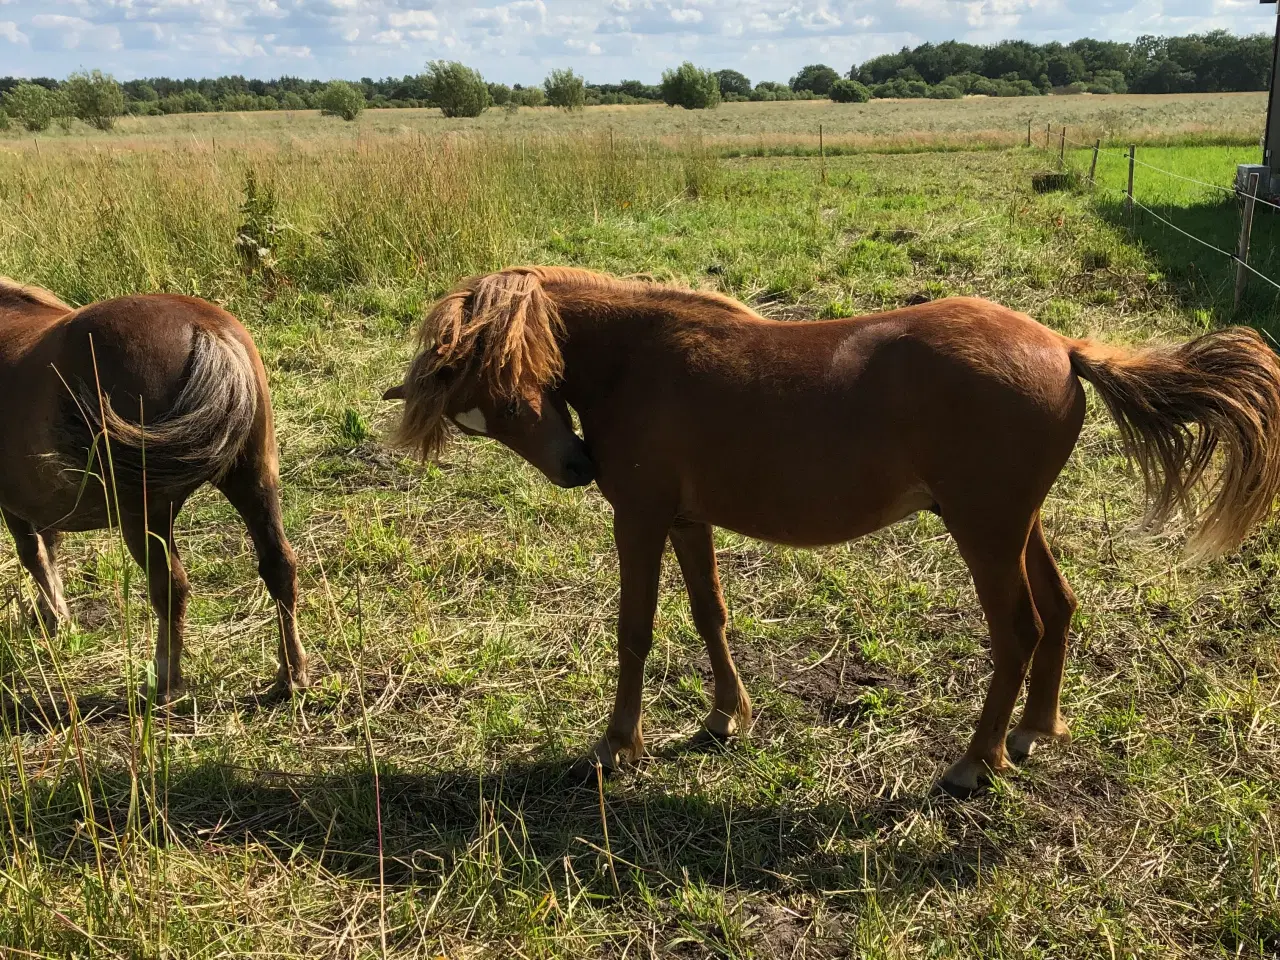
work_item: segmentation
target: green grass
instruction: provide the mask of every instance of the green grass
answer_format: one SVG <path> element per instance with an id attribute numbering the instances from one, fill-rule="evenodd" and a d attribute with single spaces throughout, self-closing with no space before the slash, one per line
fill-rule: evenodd
<path id="1" fill-rule="evenodd" d="M 812 159 L 714 160 L 698 149 L 596 139 L 459 142 L 430 153 L 408 139 L 251 152 L 170 148 L 107 156 L 79 150 L 0 156 L 0 264 L 79 302 L 134 289 L 176 289 L 219 298 L 253 330 L 271 375 L 283 451 L 287 527 L 302 562 L 301 624 L 319 683 L 298 702 L 268 707 L 254 697 L 274 674 L 274 621 L 245 536 L 227 504 L 205 491 L 183 513 L 180 540 L 194 588 L 186 667 L 191 696 L 149 726 L 121 712 L 127 674 L 140 669 L 151 628 L 137 583 L 110 534 L 69 538 L 64 568 L 78 629 L 45 643 L 17 615 L 30 590 L 11 551 L 0 552 L 0 659 L 9 693 L 0 786 L 0 944 L 15 956 L 283 956 L 1150 957 L 1273 956 L 1279 947 L 1280 651 L 1274 608 L 1280 537 L 1272 525 L 1234 556 L 1202 567 L 1181 564 L 1179 536 L 1136 536 L 1141 507 L 1110 422 L 1092 405 L 1082 440 L 1046 505 L 1046 530 L 1080 601 L 1064 699 L 1075 738 L 971 802 L 938 795 L 935 780 L 968 739 L 989 674 L 983 621 L 968 575 L 936 518 L 921 516 L 845 547 L 805 553 L 719 535 L 733 646 L 758 712 L 749 740 L 703 755 L 680 749 L 704 712 L 708 670 L 672 561 L 666 566 L 646 698 L 653 761 L 593 791 L 569 788 L 560 773 L 598 737 L 612 699 L 617 578 L 607 506 L 594 490 L 562 492 L 490 441 L 456 441 L 439 465 L 420 466 L 383 451 L 381 387 L 398 379 L 421 307 L 462 273 L 518 260 L 571 263 L 727 291 L 770 315 L 798 319 L 895 307 L 916 294 L 979 293 L 1023 310 L 1063 332 L 1129 342 L 1189 336 L 1211 321 L 1151 249 L 1079 192 L 1035 195 L 1029 182 L 1046 158 L 1023 151 L 831 158 L 824 186 Z M 243 261 L 234 242 L 239 231 L 273 240 L 268 257 Z M 69 691 L 79 698 L 78 723 L 41 720 Z"/>

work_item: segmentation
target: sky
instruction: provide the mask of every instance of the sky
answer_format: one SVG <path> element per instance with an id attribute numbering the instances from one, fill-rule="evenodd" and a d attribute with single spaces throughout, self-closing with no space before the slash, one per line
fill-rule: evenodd
<path id="1" fill-rule="evenodd" d="M 123 80 L 151 76 L 192 77 L 241 74 L 265 79 L 286 74 L 318 79 L 397 76 L 420 72 L 428 59 L 462 60 L 496 82 L 535 84 L 553 67 L 571 67 L 594 83 L 634 79 L 655 83 L 663 70 L 687 59 L 711 69 L 734 68 L 753 80 L 786 80 L 806 63 L 825 62 L 844 72 L 853 64 L 906 45 L 951 39 L 982 43 L 1014 38 L 1043 42 L 1088 37 L 1129 41 L 1143 34 L 1182 34 L 1224 28 L 1238 34 L 1274 31 L 1277 7 L 1252 0 L 600 0 L 527 0 L 464 2 L 460 0 L 0 0 L 0 75 L 61 77 L 74 70 L 100 68 Z"/>

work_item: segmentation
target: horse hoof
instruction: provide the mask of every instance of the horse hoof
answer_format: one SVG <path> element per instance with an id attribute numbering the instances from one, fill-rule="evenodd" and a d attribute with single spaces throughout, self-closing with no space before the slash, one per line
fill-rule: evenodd
<path id="1" fill-rule="evenodd" d="M 996 774 L 986 763 L 965 759 L 961 759 L 951 766 L 942 777 L 941 786 L 947 793 L 959 799 L 967 799 L 985 790 L 991 786 Z"/>
<path id="2" fill-rule="evenodd" d="M 1060 731 L 1049 732 L 1018 728 L 1010 731 L 1006 740 L 1006 753 L 1015 764 L 1021 764 L 1042 746 L 1058 743 L 1065 745 L 1071 741 L 1071 737 L 1064 725 Z"/>
<path id="3" fill-rule="evenodd" d="M 274 701 L 288 699 L 309 689 L 311 685 L 309 678 L 306 674 L 292 677 L 286 674 L 278 676 L 266 693 L 266 698 Z"/>

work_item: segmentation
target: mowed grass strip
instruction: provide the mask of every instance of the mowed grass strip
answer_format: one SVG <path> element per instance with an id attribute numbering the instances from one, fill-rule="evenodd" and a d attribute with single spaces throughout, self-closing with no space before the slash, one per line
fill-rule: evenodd
<path id="1" fill-rule="evenodd" d="M 1237 555 L 1206 566 L 1182 566 L 1179 535 L 1139 536 L 1140 505 L 1111 424 L 1097 408 L 1046 507 L 1046 530 L 1080 601 L 1064 701 L 1076 739 L 969 803 L 938 796 L 933 783 L 969 735 L 989 673 L 984 625 L 968 575 L 938 520 L 920 516 L 846 547 L 804 553 L 719 535 L 733 646 L 759 715 L 749 740 L 698 755 L 680 749 L 704 712 L 708 671 L 673 561 L 667 564 L 648 679 L 648 732 L 658 759 L 592 790 L 572 788 L 561 774 L 597 737 L 612 698 L 617 577 L 607 506 L 595 491 L 560 491 L 490 441 L 457 441 L 438 465 L 418 466 L 378 446 L 389 409 L 376 398 L 400 374 L 422 306 L 462 274 L 520 260 L 569 263 L 727 291 L 773 316 L 802 320 L 894 307 L 918 295 L 984 294 L 1063 331 L 1127 342 L 1190 336 L 1203 326 L 1162 270 L 1082 193 L 1033 194 L 1029 179 L 1044 157 L 1013 152 L 831 159 L 825 187 L 809 159 L 715 161 L 692 145 L 670 150 L 603 137 L 519 145 L 482 139 L 428 156 L 415 141 L 250 154 L 179 148 L 97 159 L 79 152 L 0 159 L 0 263 L 79 302 L 134 289 L 176 289 L 218 298 L 251 326 L 270 369 L 281 434 L 288 530 L 302 561 L 304 637 L 315 659 L 318 688 L 290 705 L 258 701 L 274 671 L 273 617 L 246 538 L 228 505 L 206 492 L 184 514 L 181 544 L 194 588 L 188 651 L 189 699 L 150 725 L 123 712 L 126 675 L 142 668 L 151 630 L 139 584 L 110 534 L 70 537 L 64 562 L 77 628 L 47 643 L 18 617 L 29 588 L 11 551 L 0 552 L 0 582 L 8 585 L 0 636 L 7 690 L 0 828 L 0 944 L 17 955 L 170 956 L 470 956 L 1267 957 L 1280 945 L 1278 838 L 1280 644 L 1275 619 L 1278 530 L 1265 528 Z M 51 716 L 71 692 L 79 698 L 73 722 Z"/>

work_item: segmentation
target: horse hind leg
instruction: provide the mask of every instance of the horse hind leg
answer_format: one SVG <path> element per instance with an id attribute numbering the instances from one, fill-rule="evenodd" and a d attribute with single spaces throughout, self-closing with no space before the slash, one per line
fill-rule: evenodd
<path id="1" fill-rule="evenodd" d="M 279 640 L 278 654 L 279 666 L 272 693 L 287 694 L 309 687 L 308 658 L 298 635 L 297 620 L 298 588 L 296 557 L 284 531 L 279 494 L 278 472 L 271 457 L 264 455 L 242 459 L 217 485 L 242 518 L 255 545 L 259 573 L 276 605 Z"/>
<path id="2" fill-rule="evenodd" d="M 1007 524 L 977 525 L 972 531 L 951 529 L 970 569 L 990 632 L 993 675 L 975 731 L 963 756 L 944 774 L 943 785 L 961 795 L 972 793 L 1009 767 L 1005 755 L 1005 738 L 1015 704 L 1043 633 L 1043 625 L 1035 604 L 1024 557 L 1030 522 L 1013 534 Z"/>
<path id="3" fill-rule="evenodd" d="M 0 511 L 13 537 L 20 561 L 37 585 L 35 615 L 45 633 L 50 636 L 56 635 L 60 622 L 70 622 L 70 614 L 64 597 L 63 584 L 56 564 L 58 535 L 55 531 L 39 532 L 33 525 L 8 511 Z"/>
<path id="4" fill-rule="evenodd" d="M 1031 664 L 1027 698 L 1021 719 L 1006 740 L 1007 753 L 1014 762 L 1021 763 L 1042 743 L 1070 741 L 1070 733 L 1060 714 L 1060 699 L 1071 619 L 1078 605 L 1075 596 L 1056 564 L 1048 545 L 1038 516 L 1028 539 L 1025 561 L 1037 611 L 1043 623 L 1044 633 Z"/>
<path id="5" fill-rule="evenodd" d="M 162 504 L 149 507 L 147 519 L 138 516 L 124 515 L 121 519 L 121 532 L 134 561 L 146 572 L 150 601 L 158 619 L 155 659 L 156 704 L 166 704 L 182 689 L 184 682 L 181 667 L 186 615 L 190 593 L 189 581 L 174 539 L 173 526 L 180 504 Z"/>
<path id="6" fill-rule="evenodd" d="M 704 723 L 705 732 L 718 739 L 726 739 L 745 732 L 749 728 L 752 715 L 751 701 L 741 681 L 726 640 L 727 612 L 718 576 L 711 525 L 676 521 L 669 534 L 686 584 L 693 619 L 706 646 L 714 679 L 713 706 Z"/>

